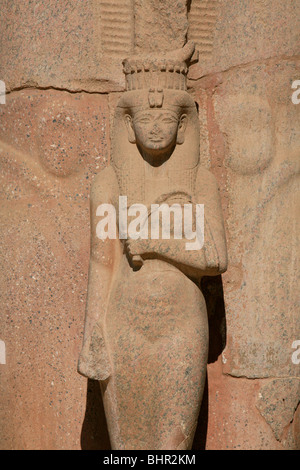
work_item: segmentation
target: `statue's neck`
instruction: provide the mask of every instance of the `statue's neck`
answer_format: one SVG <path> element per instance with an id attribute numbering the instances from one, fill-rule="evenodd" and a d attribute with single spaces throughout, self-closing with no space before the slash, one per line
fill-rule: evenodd
<path id="1" fill-rule="evenodd" d="M 168 160 L 163 163 L 159 166 L 153 166 L 146 161 L 144 159 L 144 170 L 146 178 L 161 178 L 166 177 L 167 179 L 168 174 L 169 162 Z"/>

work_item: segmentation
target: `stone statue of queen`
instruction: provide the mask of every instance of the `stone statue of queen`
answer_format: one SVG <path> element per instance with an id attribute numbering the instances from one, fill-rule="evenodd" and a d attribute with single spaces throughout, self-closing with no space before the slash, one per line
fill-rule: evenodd
<path id="1" fill-rule="evenodd" d="M 200 166 L 199 127 L 196 105 L 187 91 L 188 63 L 194 51 L 194 44 L 188 43 L 182 49 L 157 55 L 150 54 L 127 59 L 123 62 L 127 88 L 118 102 L 115 114 L 112 137 L 112 164 L 95 177 L 91 191 L 91 245 L 88 290 L 83 346 L 77 367 L 81 374 L 100 382 L 112 450 L 186 450 L 191 448 L 197 423 L 205 382 L 208 351 L 208 323 L 205 301 L 199 286 L 201 277 L 218 275 L 226 270 L 227 262 L 226 241 L 218 188 L 212 173 Z M 117 237 L 99 237 L 96 232 L 99 221 L 99 205 L 109 204 L 120 214 L 120 201 L 126 197 L 129 224 L 136 207 L 147 206 L 147 216 L 144 225 L 151 225 L 153 207 L 190 208 L 195 228 L 196 209 L 200 203 L 204 208 L 203 242 L 200 249 L 186 249 L 187 236 L 178 236 L 175 214 L 170 210 L 169 215 L 170 237 L 151 237 L 151 226 L 148 231 L 148 237 L 124 235 L 124 227 L 115 219 Z"/>

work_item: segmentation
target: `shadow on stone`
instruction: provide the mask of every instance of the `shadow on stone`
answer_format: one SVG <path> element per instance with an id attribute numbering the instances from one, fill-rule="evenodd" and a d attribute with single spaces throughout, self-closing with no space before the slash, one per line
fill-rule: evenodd
<path id="1" fill-rule="evenodd" d="M 99 382 L 88 379 L 87 392 L 86 409 L 84 421 L 82 426 L 81 437 L 81 446 L 82 450 L 111 450 L 110 442 L 107 427 Z"/>
<path id="2" fill-rule="evenodd" d="M 222 280 L 221 276 L 214 277 L 204 277 L 201 282 L 201 289 L 206 301 L 209 325 L 209 343 L 208 364 L 215 362 L 218 358 L 225 348 L 226 342 L 226 322 L 225 307 Z M 192 450 L 205 450 L 206 446 L 207 429 L 208 421 L 208 408 L 209 404 L 208 399 L 208 390 L 209 386 L 207 378 L 206 379 L 205 387 L 196 431 Z"/>
<path id="3" fill-rule="evenodd" d="M 206 301 L 207 310 L 209 326 L 209 345 L 208 364 L 215 362 L 224 350 L 226 345 L 226 321 L 224 297 L 222 281 L 221 275 L 213 277 L 203 277 L 201 284 L 201 289 Z"/>
<path id="4" fill-rule="evenodd" d="M 208 417 L 208 383 L 206 378 L 205 386 L 202 400 L 201 407 L 198 419 L 198 422 L 195 434 L 193 443 L 192 450 L 205 450 L 206 446 L 207 431 Z"/>

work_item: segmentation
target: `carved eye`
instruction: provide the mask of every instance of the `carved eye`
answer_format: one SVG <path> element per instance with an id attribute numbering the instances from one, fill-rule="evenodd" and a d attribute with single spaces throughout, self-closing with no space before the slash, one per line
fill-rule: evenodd
<path id="1" fill-rule="evenodd" d="M 143 118 L 142 118 L 138 120 L 138 123 L 143 124 L 148 124 L 152 121 L 150 120 L 152 119 L 145 117 Z"/>
<path id="2" fill-rule="evenodd" d="M 167 124 L 171 124 L 175 122 L 175 119 L 174 119 L 170 117 L 166 117 L 162 119 L 162 122 Z"/>

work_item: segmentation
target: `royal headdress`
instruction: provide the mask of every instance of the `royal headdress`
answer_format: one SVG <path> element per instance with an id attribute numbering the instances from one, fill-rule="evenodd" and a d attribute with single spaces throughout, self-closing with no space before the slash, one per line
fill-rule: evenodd
<path id="1" fill-rule="evenodd" d="M 134 56 L 127 58 L 123 61 L 123 70 L 125 74 L 126 84 L 126 91 L 150 89 L 160 92 L 165 89 L 178 90 L 187 91 L 187 80 L 188 66 L 195 49 L 194 43 L 190 41 L 182 48 L 174 51 L 164 52 L 158 55 L 150 53 L 144 55 Z"/>

